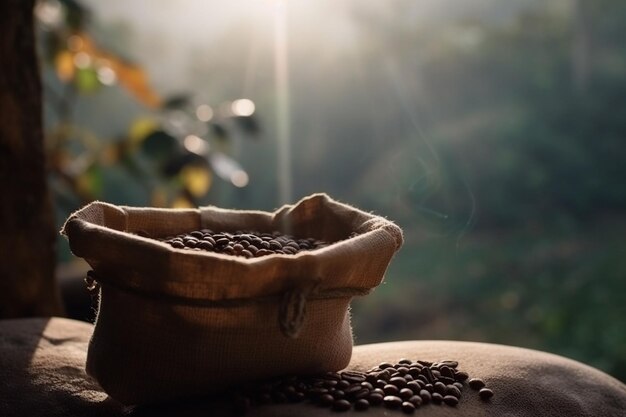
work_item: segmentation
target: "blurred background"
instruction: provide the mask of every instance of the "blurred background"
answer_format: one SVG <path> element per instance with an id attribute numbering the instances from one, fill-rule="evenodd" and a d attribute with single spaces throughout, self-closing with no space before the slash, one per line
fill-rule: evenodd
<path id="1" fill-rule="evenodd" d="M 203 205 L 270 210 L 314 192 L 326 192 L 337 199 L 394 220 L 404 229 L 406 242 L 389 269 L 385 282 L 373 294 L 352 303 L 356 344 L 407 339 L 456 339 L 510 344 L 549 351 L 588 363 L 626 382 L 626 120 L 626 2 L 619 0 L 442 0 L 366 2 L 354 0 L 233 0 L 226 2 L 147 0 L 40 0 L 36 8 L 44 90 L 47 153 L 58 227 L 71 212 L 95 198 L 117 204 L 180 207 Z M 58 244 L 58 275 L 63 285 L 83 269 L 60 237 Z M 66 306 L 89 303 L 87 292 L 66 293 Z M 82 311 L 76 318 L 90 320 Z"/>

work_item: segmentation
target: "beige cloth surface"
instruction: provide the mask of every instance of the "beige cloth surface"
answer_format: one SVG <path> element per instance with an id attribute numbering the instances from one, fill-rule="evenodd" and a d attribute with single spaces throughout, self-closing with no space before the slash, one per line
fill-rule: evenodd
<path id="1" fill-rule="evenodd" d="M 542 352 L 506 346 L 478 343 L 443 341 L 406 341 L 356 346 L 349 368 L 365 370 L 383 361 L 395 361 L 404 357 L 414 359 L 435 360 L 450 359 L 459 361 L 459 368 L 468 372 L 471 377 L 481 377 L 496 394 L 488 404 L 479 400 L 476 392 L 466 388 L 460 404 L 456 407 L 426 405 L 412 415 L 426 417 L 506 416 L 514 417 L 559 416 L 621 417 L 626 415 L 626 385 L 604 373 L 575 361 Z M 125 408 L 107 397 L 84 372 L 87 344 L 94 328 L 86 323 L 60 318 L 0 321 L 0 416 L 149 416 L 229 416 L 228 408 L 216 403 L 181 403 L 165 407 L 141 408 Z M 403 416 L 402 412 L 376 407 L 364 412 L 338 413 L 304 403 L 260 407 L 250 410 L 248 416 L 308 416 L 355 415 L 376 417 L 381 416 Z"/>

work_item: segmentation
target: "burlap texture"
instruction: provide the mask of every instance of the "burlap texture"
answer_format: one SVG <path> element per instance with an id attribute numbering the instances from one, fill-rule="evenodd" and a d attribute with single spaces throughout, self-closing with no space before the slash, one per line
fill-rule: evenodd
<path id="1" fill-rule="evenodd" d="M 475 391 L 465 387 L 460 404 L 456 407 L 427 404 L 413 414 L 420 417 L 619 417 L 626 415 L 626 385 L 606 374 L 588 366 L 562 357 L 533 350 L 491 344 L 447 341 L 408 341 L 356 346 L 347 369 L 366 370 L 384 361 L 396 361 L 402 358 L 420 359 L 434 361 L 445 359 L 459 360 L 459 368 L 482 379 L 493 389 L 495 396 L 488 402 L 481 401 Z M 86 375 L 83 369 L 88 343 L 94 327 L 86 323 L 59 318 L 0 320 L 0 417 L 42 416 L 49 417 L 181 417 L 232 417 L 232 398 L 214 398 L 203 401 L 180 401 L 166 406 L 124 407 L 110 398 Z M 345 413 L 337 413 L 307 402 L 291 404 L 279 404 L 254 407 L 247 413 L 246 417 L 314 417 L 331 416 L 402 417 L 405 413 L 380 406 L 371 408 L 366 412 L 351 410 Z"/>
<path id="2" fill-rule="evenodd" d="M 100 202 L 92 203 L 70 216 L 63 228 L 74 254 L 84 258 L 94 269 L 101 284 L 100 307 L 87 358 L 87 372 L 95 378 L 110 396 L 126 404 L 148 404 L 213 392 L 244 381 L 291 373 L 311 373 L 343 369 L 348 363 L 353 349 L 348 309 L 352 296 L 365 294 L 381 282 L 389 262 L 402 243 L 402 231 L 390 221 L 337 202 L 323 194 L 316 194 L 273 212 L 226 210 L 213 207 L 185 210 L 120 207 Z M 213 253 L 171 248 L 168 244 L 134 234 L 145 233 L 152 237 L 162 237 L 205 228 L 220 231 L 253 230 L 261 232 L 279 231 L 299 237 L 312 237 L 334 243 L 327 247 L 294 255 L 272 255 L 250 259 Z"/>

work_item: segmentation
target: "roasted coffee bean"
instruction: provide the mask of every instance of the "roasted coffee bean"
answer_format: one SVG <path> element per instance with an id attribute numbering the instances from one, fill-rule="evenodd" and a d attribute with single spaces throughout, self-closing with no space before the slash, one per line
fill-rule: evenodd
<path id="1" fill-rule="evenodd" d="M 350 409 L 352 404 L 348 401 L 343 399 L 339 399 L 339 400 L 334 401 L 332 405 L 332 409 L 336 411 L 346 411 Z"/>
<path id="2" fill-rule="evenodd" d="M 429 383 L 428 379 L 423 375 L 421 374 L 417 376 L 417 380 L 420 381 L 421 381 L 425 384 L 427 384 Z"/>
<path id="3" fill-rule="evenodd" d="M 344 390 L 346 396 L 351 396 L 361 390 L 363 388 L 359 385 L 353 385 L 348 387 Z"/>
<path id="4" fill-rule="evenodd" d="M 324 394 L 320 396 L 318 400 L 318 403 L 323 406 L 330 406 L 334 402 L 334 398 L 332 395 L 328 394 Z"/>
<path id="5" fill-rule="evenodd" d="M 456 368 L 458 367 L 458 363 L 457 361 L 445 360 L 443 361 L 441 361 L 440 364 L 446 366 L 450 368 Z"/>
<path id="6" fill-rule="evenodd" d="M 342 381 L 338 381 L 337 386 L 338 389 L 344 389 L 349 387 L 351 383 L 346 380 L 340 380 Z"/>
<path id="7" fill-rule="evenodd" d="M 410 359 L 404 358 L 398 361 L 399 364 L 403 364 L 410 365 L 412 364 L 412 361 Z"/>
<path id="8" fill-rule="evenodd" d="M 434 384 L 434 391 L 437 393 L 444 395 L 446 394 L 446 390 L 447 388 L 445 384 L 439 381 Z"/>
<path id="9" fill-rule="evenodd" d="M 407 383 L 407 388 L 411 389 L 415 394 L 421 390 L 421 387 L 417 381 L 411 381 Z"/>
<path id="10" fill-rule="evenodd" d="M 493 392 L 484 386 L 484 382 L 476 378 L 469 379 L 467 374 L 457 369 L 458 363 L 449 360 L 432 363 L 425 361 L 412 362 L 408 359 L 404 359 L 400 362 L 394 363 L 384 362 L 366 372 L 350 370 L 339 372 L 329 372 L 323 375 L 308 377 L 289 376 L 275 379 L 255 385 L 247 385 L 234 392 L 233 408 L 248 409 L 238 405 L 242 398 L 247 398 L 248 406 L 272 403 L 299 402 L 307 402 L 339 411 L 346 411 L 353 408 L 357 411 L 364 411 L 370 407 L 384 404 L 386 408 L 397 409 L 410 413 L 417 408 L 429 403 L 458 406 L 465 385 L 462 381 L 469 380 L 468 385 L 479 391 L 479 397 L 486 402 L 493 396 Z M 246 236 L 240 237 L 236 234 L 222 233 L 230 241 L 222 251 L 229 249 L 239 253 L 245 245 L 236 242 L 256 241 L 260 236 Z M 275 240 L 284 245 L 288 238 L 273 234 L 260 237 L 266 241 Z M 168 243 L 177 242 L 176 238 L 168 238 Z M 412 380 L 411 372 L 416 375 L 416 379 Z"/>
<path id="11" fill-rule="evenodd" d="M 345 396 L 345 392 L 342 390 L 338 389 L 334 391 L 333 390 L 332 394 L 334 398 L 334 399 L 338 400 L 339 399 L 343 399 Z"/>
<path id="12" fill-rule="evenodd" d="M 402 399 L 396 396 L 390 395 L 386 396 L 385 396 L 383 400 L 384 404 L 387 408 L 395 409 L 400 407 L 402 403 Z"/>
<path id="13" fill-rule="evenodd" d="M 408 388 L 404 388 L 400 390 L 399 395 L 403 400 L 406 400 L 412 397 L 414 394 L 412 390 Z"/>
<path id="14" fill-rule="evenodd" d="M 408 414 L 412 413 L 414 412 L 416 407 L 410 402 L 406 401 L 401 404 L 402 411 Z"/>
<path id="15" fill-rule="evenodd" d="M 367 398 L 370 404 L 373 405 L 380 405 L 383 401 L 384 396 L 380 393 L 376 392 L 371 392 Z"/>
<path id="16" fill-rule="evenodd" d="M 370 395 L 370 390 L 366 388 L 361 388 L 360 390 L 353 394 L 352 398 L 356 399 L 356 400 L 360 399 L 365 398 Z"/>
<path id="17" fill-rule="evenodd" d="M 341 373 L 342 379 L 354 383 L 359 383 L 365 381 L 365 374 L 360 372 L 352 371 L 345 371 Z"/>
<path id="18" fill-rule="evenodd" d="M 454 379 L 454 373 L 450 367 L 444 365 L 440 367 L 440 376 L 443 376 Z"/>
<path id="19" fill-rule="evenodd" d="M 215 233 L 207 229 L 193 231 L 185 234 L 158 239 L 175 248 L 182 249 L 196 249 L 213 252 L 249 257 L 257 257 L 275 254 L 284 254 L 293 255 L 305 250 L 312 250 L 327 246 L 327 243 L 313 239 L 299 239 L 277 232 L 270 234 L 265 233 L 237 231 L 232 233 L 227 232 Z"/>
<path id="20" fill-rule="evenodd" d="M 420 398 L 421 397 L 424 404 L 429 403 L 431 399 L 431 394 L 429 391 L 425 390 L 421 390 L 419 394 Z"/>
<path id="21" fill-rule="evenodd" d="M 397 386 L 389 384 L 388 384 L 383 387 L 383 388 L 385 395 L 397 395 L 399 394 L 399 390 Z"/>
<path id="22" fill-rule="evenodd" d="M 446 394 L 449 395 L 456 396 L 454 397 L 460 398 L 461 396 L 461 392 L 458 388 L 453 385 L 448 385 L 446 388 Z"/>
<path id="23" fill-rule="evenodd" d="M 413 395 L 407 400 L 410 402 L 416 407 L 422 406 L 421 405 L 423 401 L 422 398 L 418 395 Z"/>
<path id="24" fill-rule="evenodd" d="M 355 410 L 359 411 L 363 411 L 368 409 L 370 406 L 370 402 L 366 399 L 359 399 L 355 402 L 354 406 Z"/>
<path id="25" fill-rule="evenodd" d="M 446 404 L 450 406 L 455 406 L 457 405 L 459 401 L 457 397 L 451 395 L 447 395 L 443 397 L 443 402 Z"/>
<path id="26" fill-rule="evenodd" d="M 480 389 L 485 387 L 485 382 L 478 378 L 471 378 L 468 383 L 471 388 L 475 390 L 480 390 Z"/>
<path id="27" fill-rule="evenodd" d="M 407 383 L 407 382 L 404 378 L 400 377 L 392 377 L 391 379 L 390 377 L 389 383 L 398 387 L 398 388 L 402 388 L 406 387 Z"/>
<path id="28" fill-rule="evenodd" d="M 483 388 L 479 390 L 479 395 L 481 399 L 486 401 L 493 397 L 494 394 L 492 390 L 488 388 Z"/>
<path id="29" fill-rule="evenodd" d="M 462 382 L 466 381 L 469 377 L 467 373 L 462 371 L 456 371 L 454 377 L 456 380 L 457 381 Z"/>

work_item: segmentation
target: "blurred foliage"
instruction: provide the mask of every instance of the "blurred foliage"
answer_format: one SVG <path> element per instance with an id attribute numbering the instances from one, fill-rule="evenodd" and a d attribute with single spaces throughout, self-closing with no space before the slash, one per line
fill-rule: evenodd
<path id="1" fill-rule="evenodd" d="M 260 131 L 254 113 L 254 104 L 246 98 L 220 104 L 219 111 L 187 94 L 163 98 L 150 84 L 146 70 L 139 65 L 100 45 L 89 31 L 94 25 L 94 18 L 86 7 L 74 0 L 40 0 L 34 10 L 39 22 L 41 54 L 44 59 L 45 102 L 51 115 L 47 121 L 47 150 L 52 184 L 60 220 L 82 205 L 97 199 L 103 199 L 114 203 L 171 207 L 194 207 L 206 202 L 215 176 L 237 187 L 245 187 L 248 182 L 247 173 L 239 163 L 227 155 L 232 135 L 241 133 L 246 137 L 255 137 Z M 75 117 L 75 108 L 84 100 L 96 100 L 99 92 L 117 85 L 145 109 L 131 123 L 126 132 L 121 132 L 114 138 L 102 137 Z M 51 71 L 56 77 L 45 77 Z M 216 168 L 215 160 L 221 161 Z"/>
<path id="2" fill-rule="evenodd" d="M 379 289 L 377 295 L 355 303 L 355 325 L 359 343 L 393 339 L 465 339 L 513 344 L 556 352 L 598 367 L 626 381 L 626 269 L 624 236 L 626 225 L 626 140 L 626 53 L 614 40 L 626 38 L 626 3 L 605 0 L 598 2 L 577 2 L 585 16 L 576 19 L 575 15 L 540 7 L 521 13 L 513 21 L 495 25 L 462 22 L 452 31 L 466 35 L 450 43 L 445 32 L 416 35 L 410 27 L 406 36 L 416 40 L 441 36 L 436 48 L 420 45 L 423 102 L 435 108 L 447 108 L 443 117 L 431 121 L 429 138 L 400 143 L 383 154 L 383 166 L 409 167 L 393 180 L 377 173 L 366 177 L 390 195 L 382 199 L 363 193 L 363 202 L 381 212 L 394 212 L 407 233 L 407 245 L 391 267 L 388 284 Z"/>

